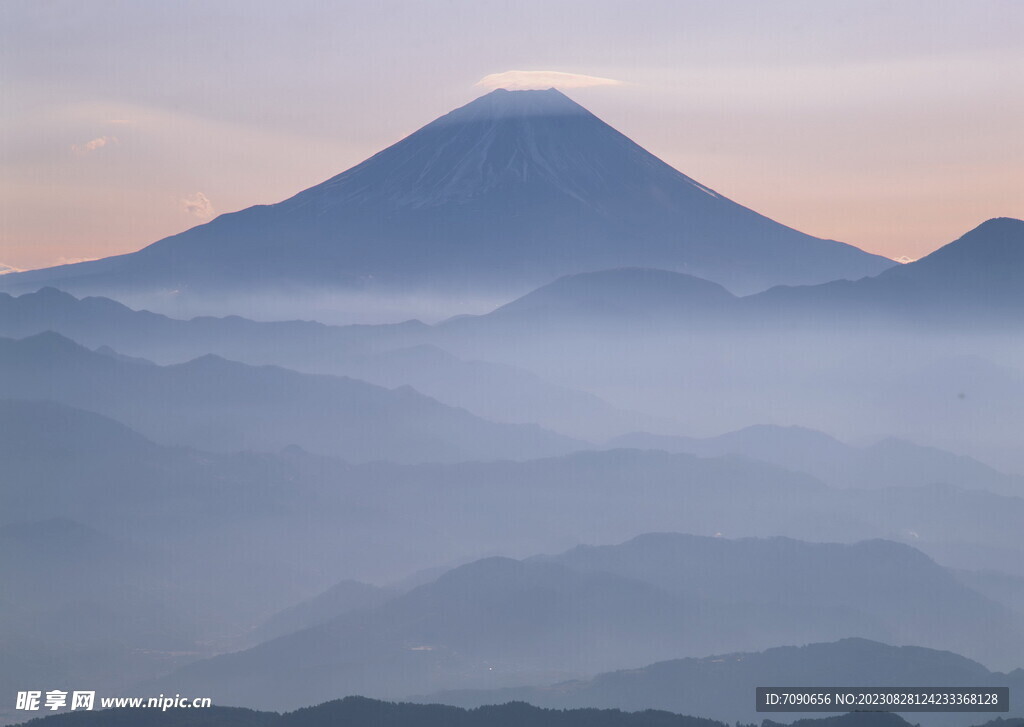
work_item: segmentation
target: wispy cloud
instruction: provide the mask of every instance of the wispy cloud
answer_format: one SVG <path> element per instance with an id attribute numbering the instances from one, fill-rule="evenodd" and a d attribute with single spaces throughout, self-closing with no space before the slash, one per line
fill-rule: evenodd
<path id="1" fill-rule="evenodd" d="M 894 258 L 895 261 L 901 264 L 905 264 L 915 262 L 918 258 L 912 258 L 905 255 Z"/>
<path id="2" fill-rule="evenodd" d="M 0 275 L 4 275 L 10 273 L 21 272 L 21 269 L 10 266 L 0 263 Z"/>
<path id="3" fill-rule="evenodd" d="M 207 219 L 213 217 L 215 213 L 213 206 L 211 202 L 203 192 L 197 192 L 190 197 L 181 199 L 180 203 L 183 210 L 196 217 L 203 219 Z"/>
<path id="4" fill-rule="evenodd" d="M 611 86 L 622 85 L 623 81 L 587 75 L 554 71 L 529 71 L 511 70 L 505 72 L 486 75 L 474 85 L 490 90 L 500 89 L 520 90 L 556 88 L 580 88 L 598 86 Z"/>
<path id="5" fill-rule="evenodd" d="M 109 136 L 102 136 L 91 140 L 82 144 L 73 144 L 70 149 L 77 154 L 88 154 L 104 147 L 118 143 L 117 137 Z"/>

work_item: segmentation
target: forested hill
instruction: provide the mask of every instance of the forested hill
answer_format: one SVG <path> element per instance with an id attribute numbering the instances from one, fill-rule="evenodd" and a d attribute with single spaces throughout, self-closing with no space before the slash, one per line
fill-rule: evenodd
<path id="1" fill-rule="evenodd" d="M 538 708 L 518 701 L 498 706 L 485 706 L 468 710 L 451 706 L 385 702 L 359 697 L 349 697 L 282 714 L 227 707 L 214 707 L 206 709 L 171 709 L 165 712 L 145 709 L 123 709 L 72 712 L 34 719 L 23 724 L 32 727 L 730 727 L 723 722 L 653 710 L 629 713 L 616 710 L 588 709 L 555 710 Z M 791 727 L 911 727 L 909 722 L 892 713 L 852 713 L 844 715 L 797 721 Z M 979 727 L 1024 727 L 1024 719 L 1002 720 L 998 718 Z M 762 727 L 782 727 L 777 723 L 765 720 Z M 965 715 L 964 725 L 971 724 L 970 715 Z"/>

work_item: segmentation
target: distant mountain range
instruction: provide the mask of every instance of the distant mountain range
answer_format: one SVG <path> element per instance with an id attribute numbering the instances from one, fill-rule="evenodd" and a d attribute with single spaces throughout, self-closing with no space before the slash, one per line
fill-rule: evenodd
<path id="1" fill-rule="evenodd" d="M 133 254 L 0 277 L 2 289 L 26 291 L 50 284 L 69 291 L 116 295 L 155 291 L 172 296 L 249 294 L 313 288 L 499 298 L 520 294 L 562 275 L 625 266 L 655 267 L 684 272 L 717 281 L 743 294 L 781 284 L 805 284 L 877 274 L 895 263 L 838 242 L 810 237 L 747 209 L 678 172 L 554 89 L 543 91 L 496 90 L 440 118 L 355 167 L 278 204 L 252 207 L 154 243 Z"/>
<path id="2" fill-rule="evenodd" d="M 77 298 L 51 287 L 16 297 L 0 292 L 0 336 L 19 338 L 52 331 L 110 354 L 144 357 L 163 364 L 183 362 L 212 353 L 228 359 L 258 365 L 273 364 L 304 372 L 344 375 L 390 388 L 408 385 L 447 404 L 466 409 L 486 419 L 511 423 L 537 423 L 575 437 L 600 439 L 639 428 L 672 426 L 664 418 L 652 417 L 614 407 L 597 396 L 563 385 L 556 385 L 520 366 L 460 358 L 430 342 L 438 337 L 434 329 L 417 321 L 385 326 L 329 326 L 307 321 L 256 322 L 235 316 L 181 320 L 145 311 L 136 311 L 108 298 Z"/>
<path id="3" fill-rule="evenodd" d="M 912 487 L 941 483 L 1014 495 L 1024 495 L 1024 478 L 1002 473 L 977 460 L 894 438 L 887 438 L 863 447 L 847 445 L 824 433 L 797 426 L 754 425 L 737 431 L 705 439 L 644 433 L 633 433 L 613 438 L 606 445 L 613 448 L 637 448 L 689 453 L 704 456 L 741 455 L 810 474 L 832 486 L 863 488 Z"/>
<path id="4" fill-rule="evenodd" d="M 280 709 L 342 693 L 389 697 L 444 689 L 534 683 L 648 663 L 672 656 L 727 652 L 742 644 L 804 643 L 854 634 L 894 641 L 1003 651 L 1006 659 L 1024 651 L 1024 641 L 1008 611 L 962 585 L 954 576 L 912 548 L 880 540 L 849 545 L 807 543 L 780 538 L 738 540 L 663 534 L 643 536 L 617 546 L 578 548 L 558 556 L 523 560 L 488 558 L 453 569 L 432 582 L 368 609 L 341 613 L 337 618 L 239 652 L 196 662 L 147 687 L 165 692 L 196 693 L 202 685 L 218 702 Z"/>
<path id="5" fill-rule="evenodd" d="M 640 268 L 619 268 L 564 276 L 487 314 L 461 317 L 445 323 L 444 327 L 484 333 L 494 329 L 530 335 L 552 329 L 560 332 L 607 333 L 625 330 L 722 329 L 743 333 L 758 331 L 827 330 L 835 325 L 934 331 L 938 324 L 949 330 L 998 330 L 1024 323 L 1024 221 L 1007 218 L 991 219 L 922 259 L 855 280 L 837 280 L 816 285 L 778 286 L 757 294 L 738 297 L 717 284 L 683 272 Z"/>
<path id="6" fill-rule="evenodd" d="M 279 453 L 218 454 L 158 445 L 108 418 L 49 402 L 0 402 L 0 448 L 7 485 L 0 492 L 0 522 L 37 521 L 59 516 L 84 521 L 108 532 L 122 532 L 134 539 L 204 543 L 199 533 L 255 529 L 247 555 L 298 575 L 293 559 L 326 573 L 304 593 L 311 596 L 344 578 L 384 582 L 418 570 L 499 553 L 525 555 L 563 550 L 580 542 L 620 542 L 641 532 L 672 531 L 736 536 L 789 534 L 800 539 L 852 541 L 878 537 L 910 543 L 950 566 L 968 570 L 999 570 L 1023 576 L 1019 524 L 1024 515 L 1024 499 L 946 485 L 876 489 L 832 489 L 810 476 L 756 460 L 732 456 L 706 458 L 655 451 L 622 450 L 583 453 L 532 461 L 435 465 L 351 464 L 291 448 Z"/>
<path id="7" fill-rule="evenodd" d="M 0 396 L 51 400 L 113 416 L 160 443 L 193 446 L 215 451 L 278 450 L 290 444 L 355 461 L 387 460 L 408 462 L 533 457 L 567 452 L 584 445 L 534 426 L 491 423 L 427 397 L 408 387 L 387 389 L 344 377 L 302 374 L 277 367 L 254 367 L 209 355 L 181 364 L 163 367 L 93 352 L 56 333 L 45 333 L 19 340 L 0 339 Z"/>
<path id="8" fill-rule="evenodd" d="M 509 303 L 484 316 L 458 318 L 441 325 L 448 328 L 456 328 L 472 321 L 502 328 L 510 324 L 519 324 L 528 334 L 554 325 L 557 329 L 581 331 L 613 331 L 618 327 L 628 331 L 645 324 L 655 329 L 698 318 L 718 319 L 736 309 L 738 298 L 718 284 L 687 274 L 656 269 L 634 268 L 622 268 L 565 276 Z"/>
<path id="9" fill-rule="evenodd" d="M 662 662 L 642 668 L 602 674 L 586 680 L 541 687 L 443 693 L 423 697 L 424 701 L 472 707 L 515 700 L 550 708 L 615 708 L 629 710 L 654 708 L 712 717 L 728 722 L 755 723 L 767 716 L 754 711 L 754 691 L 759 686 L 933 686 L 1010 686 L 1012 718 L 1024 715 L 1024 668 L 1008 674 L 991 672 L 981 665 L 953 653 L 909 646 L 899 647 L 851 637 L 836 642 L 774 648 L 758 653 L 737 653 Z M 963 725 L 977 715 L 907 713 L 903 716 L 929 727 Z M 794 714 L 769 715 L 774 721 L 813 716 Z"/>
<path id="10" fill-rule="evenodd" d="M 954 241 L 917 261 L 888 269 L 877 276 L 855 281 L 836 281 L 816 286 L 779 287 L 748 298 L 749 304 L 767 315 L 804 321 L 837 316 L 875 322 L 887 320 L 941 330 L 961 329 L 965 326 L 980 331 L 1003 329 L 1007 324 L 1020 325 L 1024 317 L 1024 221 L 1010 218 L 996 218 L 985 222 Z"/>
<path id="11" fill-rule="evenodd" d="M 258 323 L 234 317 L 179 321 L 141 311 L 132 316 L 130 309 L 103 298 L 86 298 L 78 303 L 47 288 L 32 296 L 15 298 L 0 293 L 0 332 L 14 337 L 54 329 L 86 342 L 94 336 L 104 336 L 100 343 L 116 346 L 124 339 L 157 350 L 191 346 L 195 356 L 212 351 L 212 346 L 237 345 L 243 338 L 267 335 L 302 347 L 299 352 L 314 362 L 330 350 L 375 350 L 428 343 L 441 343 L 465 335 L 543 335 L 552 329 L 561 333 L 599 334 L 669 330 L 793 331 L 840 325 L 894 327 L 918 332 L 934 330 L 939 323 L 948 330 L 993 330 L 1024 324 L 1024 221 L 1004 218 L 990 220 L 926 257 L 856 281 L 842 280 L 813 285 L 776 287 L 761 293 L 739 298 L 717 284 L 688 273 L 653 268 L 625 267 L 570 274 L 554 280 L 484 315 L 456 317 L 433 330 L 416 320 L 394 325 L 329 327 L 307 322 Z M 12 287 L 31 293 L 54 281 L 43 279 Z M 0 287 L 12 276 L 0 277 Z"/>
<path id="12" fill-rule="evenodd" d="M 366 354 L 455 340 L 464 335 L 545 335 L 552 326 L 557 332 L 596 335 L 710 329 L 741 334 L 754 332 L 785 333 L 796 326 L 817 325 L 823 333 L 838 324 L 889 323 L 909 332 L 932 332 L 937 321 L 958 332 L 975 316 L 974 329 L 1024 324 L 1024 221 L 1003 218 L 990 220 L 924 258 L 857 281 L 837 281 L 811 286 L 780 286 L 756 295 L 737 297 L 718 284 L 687 274 L 652 268 L 617 268 L 563 276 L 481 316 L 460 316 L 433 327 L 414 320 L 392 325 L 327 326 L 309 321 L 256 322 L 236 316 L 179 320 L 145 311 L 135 311 L 108 298 L 77 298 L 52 288 L 30 285 L 31 292 L 16 297 L 0 292 L 0 334 L 18 338 L 52 329 L 88 345 L 108 345 L 128 353 L 176 359 L 213 352 L 257 363 L 277 362 L 283 354 L 315 366 L 339 355 Z"/>
<path id="13" fill-rule="evenodd" d="M 5 589 L 0 597 L 0 641 L 11 649 L 0 686 L 14 688 L 21 673 L 103 674 L 104 683 L 120 685 L 182 662 L 261 643 L 248 651 L 198 664 L 184 675 L 239 695 L 273 679 L 298 679 L 296 705 L 338 695 L 336 677 L 354 691 L 389 690 L 396 696 L 453 688 L 544 684 L 664 659 L 832 639 L 855 634 L 880 640 L 948 648 L 1004 670 L 1018 665 L 1024 621 L 1019 525 L 1024 516 L 1024 499 L 941 486 L 836 491 L 804 475 L 751 459 L 630 450 L 589 451 L 544 460 L 446 464 L 349 464 L 290 447 L 279 453 L 213 453 L 156 444 L 113 420 L 52 402 L 0 401 L 0 457 L 4 461 L 0 521 Z M 877 540 L 853 545 L 827 545 L 774 538 L 732 539 L 739 535 L 771 536 L 781 532 L 807 540 L 852 541 L 877 537 L 900 538 L 962 570 L 948 571 L 909 546 Z M 559 552 L 579 542 L 622 542 L 618 546 L 575 548 L 556 556 L 521 561 L 485 555 Z M 425 567 L 436 571 L 412 584 L 384 590 L 351 579 L 384 583 Z M 667 529 L 731 536 L 633 535 Z M 315 675 L 300 666 L 309 654 L 320 655 Z M 454 570 L 438 565 L 471 562 Z M 130 646 L 151 645 L 144 655 Z"/>
<path id="14" fill-rule="evenodd" d="M 860 281 L 775 289 L 739 299 L 717 284 L 672 271 L 630 268 L 579 274 L 559 279 L 482 316 L 461 316 L 431 327 L 415 321 L 391 325 L 331 326 L 299 321 L 264 323 L 234 317 L 179 320 L 131 309 L 105 298 L 78 299 L 50 288 L 15 298 L 0 293 L 0 335 L 19 337 L 54 330 L 90 346 L 111 346 L 118 353 L 165 363 L 185 361 L 208 353 L 250 364 L 274 364 L 306 372 L 339 374 L 392 388 L 405 385 L 490 421 L 540 425 L 579 439 L 600 440 L 638 430 L 681 432 L 697 410 L 703 431 L 727 431 L 759 421 L 791 422 L 838 433 L 845 438 L 894 436 L 967 453 L 1009 470 L 1024 467 L 1013 432 L 1024 397 L 1024 376 L 1012 369 L 1016 350 L 1001 331 L 1017 331 L 1022 324 L 1013 250 L 1024 249 L 1024 222 L 992 220 L 926 258 Z M 984 254 L 1004 256 L 1004 265 L 992 263 Z M 974 249 L 985 263 L 971 263 Z M 748 355 L 735 356 L 737 345 Z"/>

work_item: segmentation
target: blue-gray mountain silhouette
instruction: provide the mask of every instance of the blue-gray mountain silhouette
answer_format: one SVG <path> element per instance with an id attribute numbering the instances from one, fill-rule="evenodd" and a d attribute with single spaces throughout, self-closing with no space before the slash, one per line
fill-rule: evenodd
<path id="1" fill-rule="evenodd" d="M 107 297 L 78 298 L 51 287 L 18 296 L 0 293 L 0 337 L 23 338 L 51 330 L 108 355 L 142 357 L 161 363 L 173 363 L 211 354 L 254 365 L 272 364 L 304 372 L 343 375 L 390 388 L 407 385 L 446 404 L 465 409 L 488 420 L 514 423 L 536 423 L 574 437 L 600 439 L 639 428 L 660 426 L 658 419 L 618 409 L 593 394 L 554 384 L 521 367 L 476 359 L 467 361 L 429 342 L 439 331 L 418 321 L 375 326 L 330 326 L 310 321 L 260 322 L 235 316 L 177 319 L 143 310 L 134 310 Z M 637 275 L 696 281 L 697 286 L 720 291 L 721 295 L 732 297 L 715 284 L 664 271 L 637 271 Z"/>
<path id="2" fill-rule="evenodd" d="M 386 696 L 429 692 L 450 685 L 522 685 L 542 673 L 577 675 L 639 665 L 667 658 L 738 650 L 732 644 L 806 643 L 857 633 L 912 643 L 977 645 L 979 639 L 1002 640 L 1010 654 L 1023 642 L 1006 610 L 960 584 L 953 575 L 911 547 L 883 540 L 850 545 L 809 543 L 782 538 L 733 540 L 657 533 L 614 546 L 577 548 L 555 557 L 526 559 L 487 558 L 451 570 L 434 581 L 368 610 L 343 613 L 333 620 L 241 651 L 191 664 L 148 688 L 185 693 L 202 685 L 220 702 L 282 709 L 342 692 Z M 1000 623 L 1000 637 L 985 631 Z"/>
<path id="3" fill-rule="evenodd" d="M 496 424 L 435 401 L 406 386 L 391 390 L 346 377 L 303 374 L 274 366 L 251 366 L 208 355 L 180 364 L 162 367 L 95 353 L 58 334 L 49 332 L 18 340 L 0 339 L 0 396 L 49 400 L 112 416 L 161 443 L 194 446 L 215 451 L 278 450 L 290 444 L 352 460 L 432 461 L 531 457 L 567 452 L 582 446 L 578 442 L 531 425 Z"/>
<path id="4" fill-rule="evenodd" d="M 833 486 L 866 488 L 922 486 L 939 483 L 1015 495 L 1024 492 L 1024 478 L 1003 473 L 973 458 L 891 437 L 884 438 L 868 446 L 858 447 L 844 443 L 822 432 L 796 426 L 754 425 L 740 430 L 705 439 L 636 432 L 614 438 L 608 442 L 608 447 L 664 450 L 670 452 L 685 452 L 705 457 L 733 454 L 760 460 L 812 475 Z"/>
<path id="5" fill-rule="evenodd" d="M 802 284 L 877 274 L 894 263 L 839 242 L 814 238 L 775 222 L 728 199 L 680 173 L 553 88 L 545 91 L 494 91 L 442 117 L 349 170 L 277 204 L 251 207 L 154 243 L 136 253 L 3 277 L 3 289 L 33 289 L 48 283 L 73 292 L 163 290 L 221 292 L 240 288 L 251 293 L 282 285 L 429 290 L 442 293 L 522 293 L 561 275 L 622 266 L 656 267 L 685 272 L 718 281 L 736 292 L 749 292 L 782 283 Z"/>
<path id="6" fill-rule="evenodd" d="M 999 328 L 1008 323 L 1019 325 L 1024 317 L 1024 220 L 994 217 L 920 260 L 886 270 L 877 276 L 857 281 L 836 281 L 815 286 L 778 287 L 744 299 L 744 304 L 763 314 L 820 322 L 838 317 L 862 324 L 876 316 L 903 325 L 919 323 L 937 324 L 945 328 L 966 325 L 972 328 Z"/>
<path id="7" fill-rule="evenodd" d="M 990 671 L 982 665 L 952 652 L 909 646 L 895 646 L 859 638 L 847 638 L 835 642 L 773 648 L 757 653 L 736 653 L 659 662 L 642 668 L 600 674 L 591 679 L 530 688 L 456 692 L 430 695 L 424 701 L 471 706 L 520 700 L 544 707 L 567 708 L 594 707 L 630 710 L 652 708 L 686 712 L 728 721 L 755 722 L 763 717 L 755 712 L 753 694 L 757 686 L 895 686 L 968 687 L 1010 686 L 1012 717 L 1024 714 L 1024 705 L 1017 692 L 1024 687 L 1024 668 L 1007 674 Z M 981 721 L 977 715 L 955 714 L 907 714 L 914 722 L 929 726 L 960 726 Z M 779 714 L 774 719 L 797 718 L 797 714 Z"/>

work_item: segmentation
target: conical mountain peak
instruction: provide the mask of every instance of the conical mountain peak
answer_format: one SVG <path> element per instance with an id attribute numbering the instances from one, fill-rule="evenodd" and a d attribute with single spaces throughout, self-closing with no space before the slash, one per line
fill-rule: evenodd
<path id="1" fill-rule="evenodd" d="M 673 183 L 684 177 L 557 90 L 510 90 L 498 89 L 446 114 L 367 161 L 295 197 L 304 204 L 312 202 L 327 209 L 347 200 L 392 209 L 414 210 L 449 204 L 460 205 L 484 198 L 501 197 L 501 206 L 516 205 L 524 209 L 551 200 L 592 205 L 605 196 L 620 194 L 624 185 L 630 185 L 629 171 L 639 163 L 657 171 L 660 184 Z"/>
<path id="2" fill-rule="evenodd" d="M 354 167 L 283 202 L 226 215 L 128 255 L 46 271 L 5 275 L 0 285 L 5 290 L 52 285 L 73 293 L 102 294 L 188 291 L 188 295 L 219 296 L 229 290 L 259 295 L 271 288 L 373 288 L 384 294 L 424 292 L 448 300 L 514 298 L 564 275 L 612 268 L 659 268 L 714 280 L 736 293 L 749 293 L 776 284 L 814 283 L 876 274 L 893 263 L 840 243 L 810 237 L 742 207 L 678 171 L 554 88 L 545 90 L 494 90 L 439 118 Z"/>
<path id="3" fill-rule="evenodd" d="M 544 90 L 519 90 L 497 89 L 439 118 L 435 123 L 443 124 L 447 121 L 464 121 L 475 118 L 480 119 L 524 118 L 549 116 L 578 115 L 593 116 L 589 111 L 555 88 L 551 88 Z"/>

